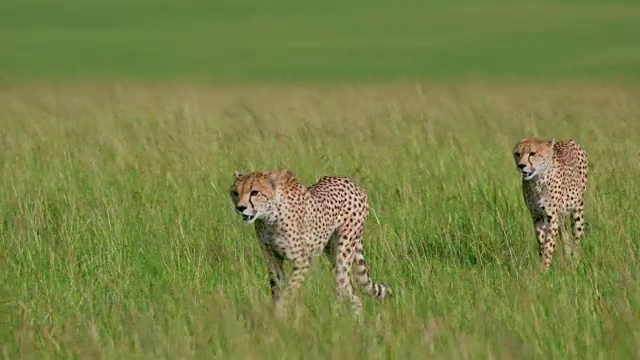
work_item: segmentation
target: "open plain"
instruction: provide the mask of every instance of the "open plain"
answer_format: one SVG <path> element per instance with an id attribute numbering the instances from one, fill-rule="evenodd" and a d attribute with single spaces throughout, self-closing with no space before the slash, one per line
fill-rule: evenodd
<path id="1" fill-rule="evenodd" d="M 6 358 L 262 359 L 353 358 L 521 359 L 548 358 L 597 359 L 638 357 L 640 338 L 640 87 L 639 6 L 631 2 L 525 1 L 502 5 L 492 1 L 432 2 L 332 1 L 314 4 L 275 2 L 65 1 L 64 5 L 42 0 L 0 3 L 0 12 L 8 17 L 0 23 L 0 169 L 0 256 L 2 287 L 0 354 Z M 373 278 L 392 287 L 395 296 L 382 304 L 364 296 L 364 321 L 355 324 L 347 307 L 335 309 L 334 277 L 325 258 L 319 258 L 306 280 L 294 315 L 284 323 L 271 318 L 267 272 L 251 226 L 242 223 L 228 196 L 234 170 L 292 169 L 306 185 L 325 175 L 350 176 L 368 192 L 372 207 L 365 233 L 365 253 Z M 578 141 L 590 155 L 590 174 L 585 215 L 589 226 L 578 263 L 569 261 L 558 246 L 550 272 L 541 275 L 537 246 L 511 153 L 515 141 L 529 135 Z"/>

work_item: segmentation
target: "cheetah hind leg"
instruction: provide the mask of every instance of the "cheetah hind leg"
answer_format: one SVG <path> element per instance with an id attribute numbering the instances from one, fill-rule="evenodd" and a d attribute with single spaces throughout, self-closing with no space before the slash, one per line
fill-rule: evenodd
<path id="1" fill-rule="evenodd" d="M 572 258 L 577 260 L 579 255 L 580 249 L 580 243 L 585 233 L 584 211 L 582 207 L 580 207 L 573 211 L 571 215 L 572 235 L 573 235 L 572 242 Z"/>
<path id="2" fill-rule="evenodd" d="M 325 247 L 324 252 L 331 264 L 331 269 L 335 272 L 337 289 L 338 294 L 342 300 L 347 296 L 351 302 L 352 306 L 357 317 L 360 315 L 361 304 L 359 299 L 353 293 L 352 281 L 350 271 L 352 267 L 353 259 L 349 261 L 345 245 L 338 246 L 339 240 L 342 245 L 345 241 L 341 241 L 338 233 L 335 233 Z"/>
<path id="3" fill-rule="evenodd" d="M 348 242 L 347 237 L 341 236 L 340 238 L 334 254 L 337 291 L 340 298 L 349 300 L 355 316 L 359 318 L 362 313 L 362 305 L 361 301 L 354 291 L 351 276 L 351 271 L 353 266 L 354 256 L 354 251 L 347 246 Z"/>

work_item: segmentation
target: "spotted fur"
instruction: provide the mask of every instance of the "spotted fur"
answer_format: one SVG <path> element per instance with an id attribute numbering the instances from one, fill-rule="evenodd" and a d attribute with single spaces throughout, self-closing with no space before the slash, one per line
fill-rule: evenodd
<path id="1" fill-rule="evenodd" d="M 515 162 L 522 176 L 522 187 L 524 199 L 532 218 L 536 235 L 538 241 L 543 271 L 547 271 L 551 262 L 559 226 L 563 222 L 564 216 L 571 216 L 573 239 L 573 244 L 564 241 L 565 252 L 571 256 L 577 255 L 581 239 L 584 234 L 585 227 L 584 216 L 584 196 L 587 184 L 588 162 L 588 156 L 584 149 L 572 140 L 559 142 L 547 141 L 537 138 L 525 138 L 516 145 L 514 151 Z"/>
<path id="2" fill-rule="evenodd" d="M 237 210 L 246 222 L 254 224 L 258 239 L 269 270 L 272 298 L 277 314 L 281 313 L 285 299 L 302 284 L 313 259 L 323 252 L 328 256 L 335 271 L 338 294 L 343 298 L 348 298 L 356 314 L 361 314 L 361 301 L 354 291 L 351 278 L 352 264 L 356 264 L 356 277 L 361 289 L 372 296 L 381 300 L 390 295 L 390 291 L 385 285 L 374 283 L 369 274 L 363 254 L 362 238 L 369 207 L 366 193 L 347 178 L 326 176 L 310 187 L 303 186 L 289 170 L 271 172 L 235 173 L 235 181 L 231 189 L 231 196 Z M 286 282 L 283 268 L 283 260 L 291 261 L 292 271 Z"/>

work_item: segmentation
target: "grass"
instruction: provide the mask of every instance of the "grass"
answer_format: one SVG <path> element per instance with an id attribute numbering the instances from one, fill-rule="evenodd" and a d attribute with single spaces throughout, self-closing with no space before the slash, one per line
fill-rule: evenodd
<path id="1" fill-rule="evenodd" d="M 352 0 L 347 2 L 148 0 L 79 1 L 22 0 L 0 2 L 0 205 L 0 278 L 0 354 L 5 358 L 284 358 L 501 358 L 636 358 L 640 341 L 640 202 L 637 140 L 640 136 L 640 47 L 640 7 L 636 1 L 415 1 Z M 325 258 L 319 258 L 308 277 L 291 320 L 281 323 L 271 318 L 267 273 L 252 230 L 234 213 L 228 191 L 235 170 L 292 169 L 306 185 L 327 174 L 353 177 L 368 193 L 373 208 L 365 232 L 365 251 L 374 279 L 390 286 L 396 296 L 383 304 L 364 296 L 365 314 L 362 323 L 353 322 L 348 307 L 335 309 L 334 281 Z M 578 141 L 588 150 L 591 162 L 586 214 L 591 230 L 585 239 L 579 263 L 569 262 L 558 245 L 550 273 L 541 275 L 533 229 L 522 200 L 511 151 L 516 140 L 529 135 Z"/>
<path id="2" fill-rule="evenodd" d="M 640 106 L 638 89 L 613 85 L 506 86 L 479 83 L 453 86 L 410 83 L 352 86 L 247 85 L 228 87 L 86 83 L 82 85 L 17 85 L 0 90 L 1 163 L 3 175 L 0 179 L 3 303 L 0 348 L 5 358 L 308 358 L 483 358 L 635 358 L 640 340 L 639 226 L 638 149 Z M 366 228 L 365 251 L 374 279 L 389 285 L 397 296 L 382 304 L 365 297 L 365 315 L 361 324 L 353 323 L 346 307 L 333 312 L 334 284 L 326 259 L 320 257 L 305 283 L 295 317 L 283 324 L 270 318 L 267 274 L 252 231 L 234 212 L 228 193 L 234 170 L 291 168 L 306 185 L 326 174 L 352 176 L 369 194 L 373 210 Z M 516 140 L 528 134 L 559 139 L 571 137 L 585 146 L 591 157 L 591 175 L 586 204 L 591 231 L 585 239 L 580 262 L 573 266 L 557 248 L 551 272 L 541 276 L 533 230 L 520 194 L 519 179 L 512 162 L 511 149 Z"/>
<path id="3" fill-rule="evenodd" d="M 402 0 L 391 3 L 385 0 L 316 1 L 158 0 L 66 0 L 62 2 L 46 0 L 1 1 L 0 42 L 0 80 L 6 83 L 47 80 L 65 83 L 70 80 L 128 78 L 146 81 L 249 82 L 307 82 L 364 81 L 383 82 L 401 79 L 412 81 L 464 81 L 470 77 L 485 80 L 547 82 L 563 80 L 615 80 L 637 84 L 640 79 L 640 50 L 636 43 L 640 29 L 640 6 L 636 0 L 594 1 L 523 0 L 503 2 L 491 0 L 432 1 Z"/>

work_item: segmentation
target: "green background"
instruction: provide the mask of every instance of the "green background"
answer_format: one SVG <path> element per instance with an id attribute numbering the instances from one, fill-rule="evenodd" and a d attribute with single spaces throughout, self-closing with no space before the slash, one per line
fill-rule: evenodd
<path id="1" fill-rule="evenodd" d="M 464 79 L 549 81 L 554 80 L 610 80 L 634 82 L 640 78 L 640 4 L 636 1 L 425 1 L 411 0 L 389 1 L 374 0 L 328 1 L 256 1 L 99 0 L 79 1 L 22 0 L 0 2 L 0 70 L 4 81 L 127 78 L 149 80 L 180 80 L 214 82 L 260 81 L 300 81 L 329 82 L 339 80 L 387 80 L 391 79 L 448 81 Z"/>

